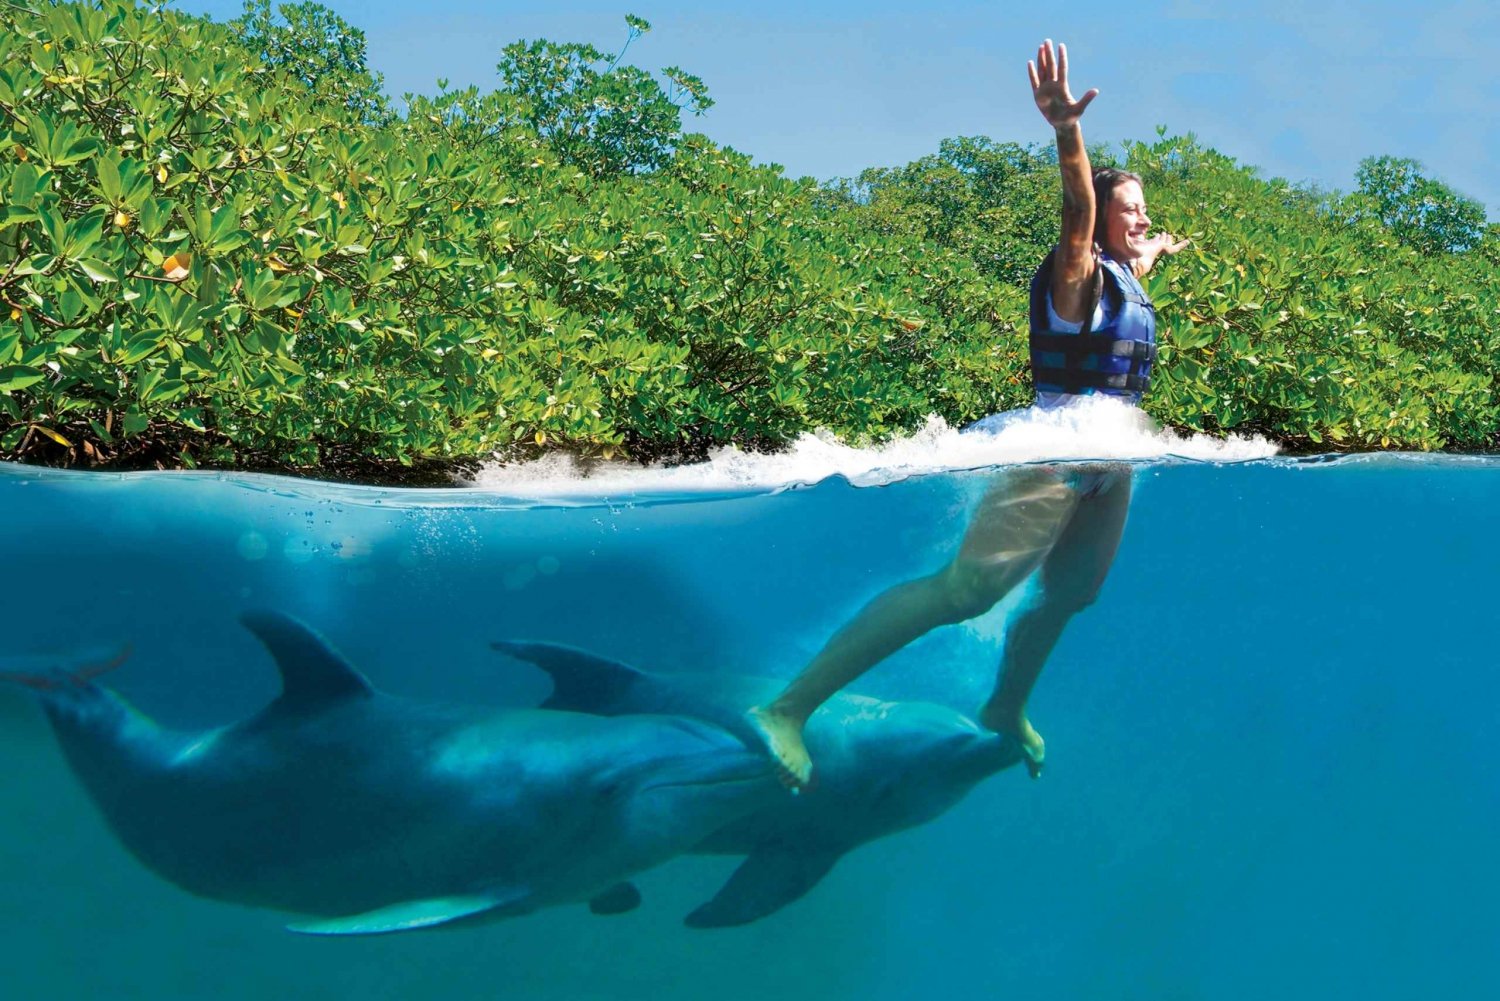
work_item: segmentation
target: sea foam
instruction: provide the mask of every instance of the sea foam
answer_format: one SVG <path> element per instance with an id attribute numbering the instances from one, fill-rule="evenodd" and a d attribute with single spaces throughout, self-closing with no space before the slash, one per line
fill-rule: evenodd
<path id="1" fill-rule="evenodd" d="M 877 486 L 929 473 L 1049 461 L 1121 460 L 1228 463 L 1265 459 L 1276 454 L 1276 446 L 1260 436 L 1216 438 L 1204 435 L 1185 436 L 1158 426 L 1140 410 L 1109 398 L 1088 396 L 1069 406 L 1047 410 L 1027 409 L 1004 414 L 996 430 L 964 433 L 934 416 L 919 430 L 872 447 L 851 447 L 827 432 L 805 433 L 782 452 L 763 455 L 729 447 L 714 450 L 705 463 L 642 466 L 625 461 L 582 461 L 560 453 L 521 463 L 487 465 L 471 481 L 473 486 L 517 497 L 581 497 L 650 493 L 705 493 L 772 490 L 810 484 L 838 476 L 857 486 Z"/>

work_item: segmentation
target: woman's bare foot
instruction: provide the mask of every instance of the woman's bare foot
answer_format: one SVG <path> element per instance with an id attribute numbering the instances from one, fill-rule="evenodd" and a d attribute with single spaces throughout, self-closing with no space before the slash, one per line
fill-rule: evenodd
<path id="1" fill-rule="evenodd" d="M 1045 753 L 1045 743 L 1042 737 L 1025 716 L 1005 718 L 990 702 L 980 709 L 979 718 L 980 724 L 991 731 L 1011 736 L 1016 739 L 1026 757 L 1026 765 L 1030 778 L 1040 778 L 1044 765 Z"/>
<path id="2" fill-rule="evenodd" d="M 748 711 L 747 717 L 752 727 L 764 742 L 778 768 L 778 774 L 784 784 L 795 793 L 805 787 L 811 779 L 812 762 L 803 740 L 801 723 L 768 707 L 757 706 Z"/>
<path id="3" fill-rule="evenodd" d="M 1031 779 L 1040 778 L 1044 766 L 1045 750 L 1045 743 L 1042 737 L 1024 716 L 1020 722 L 1019 732 L 1014 734 L 1027 758 L 1026 765 Z"/>

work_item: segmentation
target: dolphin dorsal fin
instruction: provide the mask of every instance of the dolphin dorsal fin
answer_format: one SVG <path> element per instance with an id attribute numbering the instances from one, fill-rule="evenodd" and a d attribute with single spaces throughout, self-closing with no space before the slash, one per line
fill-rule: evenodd
<path id="1" fill-rule="evenodd" d="M 596 713 L 610 709 L 636 684 L 646 677 L 642 672 L 625 664 L 590 654 L 568 646 L 538 642 L 495 641 L 491 645 L 494 650 L 533 664 L 550 675 L 554 686 L 553 694 L 542 704 L 544 708 Z"/>
<path id="2" fill-rule="evenodd" d="M 240 620 L 265 646 L 273 658 L 281 676 L 283 691 L 276 704 L 284 708 L 307 709 L 350 697 L 367 697 L 374 692 L 369 682 L 320 636 L 298 620 L 279 612 L 257 611 L 243 614 Z"/>

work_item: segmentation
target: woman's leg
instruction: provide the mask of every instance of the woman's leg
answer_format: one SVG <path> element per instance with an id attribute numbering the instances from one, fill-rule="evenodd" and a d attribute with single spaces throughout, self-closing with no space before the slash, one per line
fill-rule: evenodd
<path id="1" fill-rule="evenodd" d="M 1045 751 L 1044 743 L 1025 715 L 1026 702 L 1046 661 L 1071 617 L 1094 602 L 1111 566 L 1123 532 L 1131 496 L 1131 471 L 1124 467 L 1099 474 L 1106 478 L 1095 492 L 1086 493 L 1041 564 L 1039 595 L 1009 624 L 996 689 L 980 712 L 980 723 L 993 731 L 1015 735 L 1027 752 L 1032 776 L 1038 776 Z"/>
<path id="2" fill-rule="evenodd" d="M 823 649 L 772 703 L 751 709 L 750 717 L 793 785 L 806 784 L 813 767 L 800 734 L 807 719 L 824 701 L 892 653 L 936 626 L 964 621 L 990 609 L 1043 562 L 1079 502 L 1065 471 L 1030 465 L 1001 472 L 972 515 L 959 553 L 953 562 L 935 574 L 896 585 L 876 597 L 830 639 Z"/>

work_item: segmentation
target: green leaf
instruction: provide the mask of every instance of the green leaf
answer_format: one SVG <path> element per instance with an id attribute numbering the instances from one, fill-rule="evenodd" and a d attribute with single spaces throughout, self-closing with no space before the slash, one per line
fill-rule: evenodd
<path id="1" fill-rule="evenodd" d="M 0 230 L 23 223 L 36 221 L 40 220 L 40 215 L 36 210 L 16 205 L 9 205 L 0 212 Z"/>
<path id="2" fill-rule="evenodd" d="M 68 236 L 68 225 L 66 220 L 60 212 L 54 211 L 46 211 L 41 214 L 41 225 L 51 244 L 51 248 L 56 255 L 66 256 L 66 251 Z"/>
<path id="3" fill-rule="evenodd" d="M 87 304 L 80 291 L 69 284 L 57 297 L 58 310 L 64 321 L 70 324 L 82 314 Z"/>
<path id="4" fill-rule="evenodd" d="M 195 431 L 201 432 L 205 431 L 204 410 L 198 406 L 181 410 L 176 415 L 176 420 L 183 425 Z"/>
<path id="5" fill-rule="evenodd" d="M 157 331 L 143 331 L 132 337 L 121 354 L 112 359 L 114 364 L 125 365 L 133 365 L 151 355 L 160 346 L 161 336 Z"/>
<path id="6" fill-rule="evenodd" d="M 63 152 L 53 160 L 54 166 L 65 166 L 80 162 L 86 159 L 102 148 L 102 144 L 99 140 L 92 138 L 82 138 L 69 143 Z"/>
<path id="7" fill-rule="evenodd" d="M 141 372 L 138 377 L 135 389 L 137 399 L 143 402 L 149 400 L 155 388 L 162 380 L 162 374 L 160 369 L 150 368 Z"/>
<path id="8" fill-rule="evenodd" d="M 85 255 L 101 241 L 103 233 L 103 227 L 106 213 L 101 210 L 95 210 L 68 225 L 62 255 L 74 259 Z"/>
<path id="9" fill-rule="evenodd" d="M 187 384 L 181 379 L 164 379 L 147 390 L 143 391 L 143 399 L 148 402 L 157 403 L 168 402 L 185 394 L 187 390 Z"/>
<path id="10" fill-rule="evenodd" d="M 171 219 L 174 203 L 168 200 L 148 198 L 140 204 L 137 223 L 140 232 L 147 237 L 154 238 Z"/>
<path id="11" fill-rule="evenodd" d="M 35 368 L 17 365 L 0 366 L 0 392 L 12 392 L 25 389 L 43 381 L 45 373 Z"/>
<path id="12" fill-rule="evenodd" d="M 16 267 L 15 274 L 19 276 L 38 274 L 43 274 L 51 270 L 56 264 L 58 259 L 55 255 L 37 254 Z"/>
<path id="13" fill-rule="evenodd" d="M 117 282 L 121 279 L 107 263 L 96 258 L 83 258 L 76 262 L 77 269 L 83 272 L 88 278 L 97 283 Z"/>
<path id="14" fill-rule="evenodd" d="M 10 200 L 13 206 L 35 207 L 35 199 L 41 185 L 41 174 L 31 163 L 23 162 L 15 166 L 12 173 Z"/>
<path id="15" fill-rule="evenodd" d="M 121 204 L 123 192 L 119 156 L 112 152 L 98 158 L 95 164 L 95 170 L 101 192 L 106 200 L 113 205 Z"/>
<path id="16" fill-rule="evenodd" d="M 239 215 L 233 206 L 223 206 L 210 215 L 206 209 L 200 208 L 195 221 L 194 235 L 210 253 L 226 253 L 243 245 L 249 238 L 249 234 L 240 229 Z"/>

